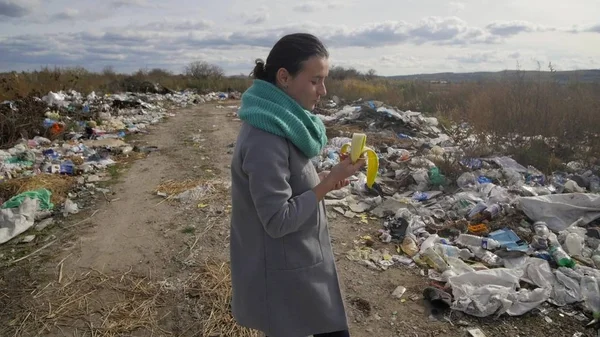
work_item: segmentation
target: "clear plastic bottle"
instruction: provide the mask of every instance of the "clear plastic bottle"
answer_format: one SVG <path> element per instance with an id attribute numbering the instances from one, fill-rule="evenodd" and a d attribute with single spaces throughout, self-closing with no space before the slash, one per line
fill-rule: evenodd
<path id="1" fill-rule="evenodd" d="M 498 241 L 492 239 L 469 234 L 460 234 L 456 241 L 460 245 L 472 247 L 482 247 L 486 249 L 492 250 L 497 248 L 501 246 Z"/>
<path id="2" fill-rule="evenodd" d="M 457 247 L 449 245 L 436 243 L 434 246 L 434 248 L 439 255 L 443 257 L 452 257 L 459 258 L 463 260 L 468 260 L 475 255 L 469 251 L 470 250 L 465 248 L 461 249 Z"/>
<path id="3" fill-rule="evenodd" d="M 491 220 L 495 218 L 502 210 L 501 206 L 498 204 L 493 204 L 488 207 L 482 212 L 482 216 L 484 220 Z"/>
<path id="4" fill-rule="evenodd" d="M 565 246 L 566 252 L 572 256 L 581 256 L 582 254 L 582 250 L 584 246 L 584 238 L 575 233 L 569 233 L 566 238 L 565 241 Z"/>
<path id="5" fill-rule="evenodd" d="M 467 217 L 471 220 L 478 221 L 482 217 L 482 213 L 487 207 L 486 203 L 480 202 L 474 206 L 469 212 Z"/>
<path id="6" fill-rule="evenodd" d="M 502 259 L 497 255 L 493 253 L 482 248 L 478 247 L 478 248 L 474 249 L 475 256 L 481 260 L 485 265 L 492 267 L 496 267 L 503 266 L 504 263 Z"/>
<path id="7" fill-rule="evenodd" d="M 588 309 L 592 311 L 594 319 L 600 318 L 600 290 L 597 282 L 595 278 L 591 276 L 587 275 L 582 278 L 581 283 L 581 289 L 583 298 Z"/>
<path id="8" fill-rule="evenodd" d="M 538 250 L 544 250 L 548 249 L 548 239 L 545 237 L 537 235 L 534 235 L 532 238 L 531 247 Z"/>
<path id="9" fill-rule="evenodd" d="M 433 244 L 440 242 L 440 237 L 436 234 L 432 234 L 422 243 L 420 247 L 420 251 L 421 253 L 425 251 L 427 248 L 432 247 L 435 245 Z"/>
<path id="10" fill-rule="evenodd" d="M 548 228 L 546 223 L 544 222 L 539 221 L 539 222 L 534 223 L 534 230 L 536 234 L 537 235 L 546 238 L 548 238 L 550 234 L 550 232 Z"/>

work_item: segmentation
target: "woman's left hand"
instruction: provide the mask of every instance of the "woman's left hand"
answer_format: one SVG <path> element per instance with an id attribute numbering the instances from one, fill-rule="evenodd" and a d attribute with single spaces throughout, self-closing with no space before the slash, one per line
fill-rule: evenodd
<path id="1" fill-rule="evenodd" d="M 346 186 L 350 183 L 349 179 L 345 179 L 336 183 L 332 190 L 338 190 Z M 319 173 L 318 174 L 321 181 L 326 178 L 329 173 L 329 171 L 323 171 Z"/>

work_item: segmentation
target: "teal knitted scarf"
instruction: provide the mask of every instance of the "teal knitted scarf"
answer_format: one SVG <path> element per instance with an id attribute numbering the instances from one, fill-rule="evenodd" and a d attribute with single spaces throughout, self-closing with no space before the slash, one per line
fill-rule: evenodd
<path id="1" fill-rule="evenodd" d="M 242 95 L 240 108 L 238 114 L 240 119 L 259 129 L 288 139 L 309 158 L 313 158 L 321 152 L 327 141 L 325 126 L 319 117 L 304 109 L 292 98 L 276 86 L 269 82 L 257 79 L 249 89 Z"/>

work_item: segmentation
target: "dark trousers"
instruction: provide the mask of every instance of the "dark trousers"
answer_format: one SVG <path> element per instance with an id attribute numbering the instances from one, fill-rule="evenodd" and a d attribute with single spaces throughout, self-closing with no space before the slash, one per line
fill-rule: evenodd
<path id="1" fill-rule="evenodd" d="M 314 337 L 350 337 L 349 331 L 348 330 L 345 330 L 341 331 L 334 332 L 319 334 L 315 334 Z M 269 336 L 264 336 L 267 337 Z"/>

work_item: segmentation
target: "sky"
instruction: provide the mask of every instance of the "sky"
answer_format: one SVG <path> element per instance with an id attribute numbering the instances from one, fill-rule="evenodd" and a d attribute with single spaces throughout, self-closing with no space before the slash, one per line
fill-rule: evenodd
<path id="1" fill-rule="evenodd" d="M 600 0 L 474 0 L 452 1 L 430 0 L 320 0 L 316 1 L 280 0 L 219 0 L 157 0 L 0 0 L 0 72 L 15 70 L 35 70 L 43 66 L 56 67 L 81 66 L 97 72 L 108 66 L 119 72 L 129 73 L 141 69 L 163 68 L 179 74 L 189 62 L 200 60 L 221 66 L 228 75 L 249 74 L 256 58 L 266 58 L 271 47 L 283 35 L 295 32 L 313 33 L 324 42 L 330 53 L 330 64 L 355 68 L 362 71 L 372 69 L 384 76 L 444 72 L 497 71 L 509 69 L 536 70 L 539 64 L 546 71 L 550 62 L 556 70 L 600 69 Z"/>

